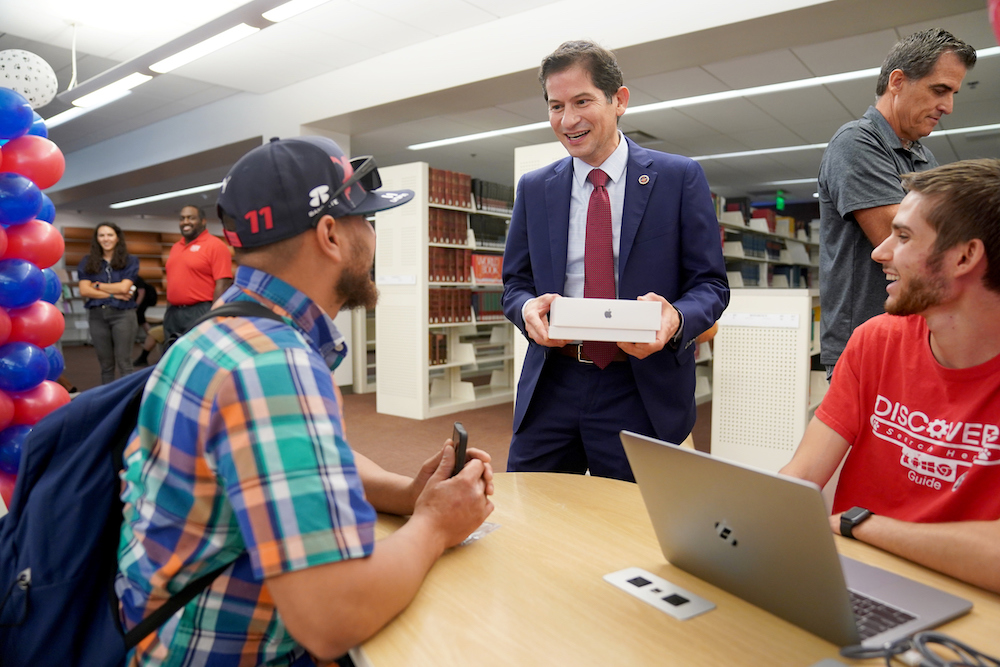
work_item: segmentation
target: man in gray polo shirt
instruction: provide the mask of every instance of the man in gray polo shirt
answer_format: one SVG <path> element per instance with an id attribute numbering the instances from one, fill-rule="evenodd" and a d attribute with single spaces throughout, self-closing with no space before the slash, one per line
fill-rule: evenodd
<path id="1" fill-rule="evenodd" d="M 871 259 L 871 252 L 890 234 L 890 224 L 905 193 L 900 184 L 900 174 L 923 171 L 939 165 L 930 150 L 918 142 L 931 133 L 943 115 L 951 113 L 954 99 L 968 70 L 976 64 L 976 50 L 940 28 L 913 33 L 896 44 L 887 56 L 876 84 L 876 105 L 869 108 L 861 119 L 844 124 L 833 136 L 823 156 L 818 179 L 821 221 L 820 242 L 821 361 L 827 368 L 828 379 L 854 328 L 884 311 L 886 278 L 880 265 Z"/>

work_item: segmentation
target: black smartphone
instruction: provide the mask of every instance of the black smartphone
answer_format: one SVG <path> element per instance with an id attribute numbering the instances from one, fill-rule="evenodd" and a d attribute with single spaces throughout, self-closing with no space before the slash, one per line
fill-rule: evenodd
<path id="1" fill-rule="evenodd" d="M 467 433 L 461 422 L 454 422 L 452 440 L 454 444 L 456 458 L 453 470 L 451 476 L 458 474 L 464 466 L 465 462 L 468 437 Z"/>

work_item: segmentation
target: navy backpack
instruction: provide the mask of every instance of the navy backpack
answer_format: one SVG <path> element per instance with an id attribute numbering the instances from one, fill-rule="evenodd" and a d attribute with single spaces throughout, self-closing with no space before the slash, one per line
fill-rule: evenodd
<path id="1" fill-rule="evenodd" d="M 113 589 L 122 516 L 118 471 L 122 468 L 122 453 L 137 422 L 140 402 L 151 367 L 84 393 L 38 422 L 24 442 L 19 471 L 8 514 L 0 519 L 0 665 L 68 665 L 121 667 L 128 651 L 204 589 L 226 566 L 195 580 L 127 634 L 123 632 L 118 616 L 118 600 Z M 237 301 L 211 311 L 197 322 L 224 316 L 282 318 L 257 302 Z"/>

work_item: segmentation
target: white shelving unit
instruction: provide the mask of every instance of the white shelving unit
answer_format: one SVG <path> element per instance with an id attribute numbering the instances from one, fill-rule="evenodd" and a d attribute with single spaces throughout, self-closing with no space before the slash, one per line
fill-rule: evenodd
<path id="1" fill-rule="evenodd" d="M 712 424 L 712 454 L 776 472 L 789 461 L 826 389 L 825 371 L 811 371 L 813 355 L 818 353 L 818 323 L 814 323 L 814 309 L 819 304 L 818 289 L 750 289 L 732 289 L 730 304 L 719 322 L 719 330 L 714 340 Z"/>
<path id="2" fill-rule="evenodd" d="M 476 322 L 470 305 L 471 322 L 429 323 L 429 289 L 463 288 L 477 290 L 499 290 L 501 286 L 470 283 L 435 282 L 429 281 L 429 209 L 436 208 L 510 218 L 506 215 L 474 210 L 471 199 L 468 207 L 429 204 L 429 164 L 419 162 L 379 169 L 384 188 L 413 190 L 416 196 L 412 204 L 376 213 L 377 238 L 375 272 L 380 298 L 375 317 L 375 363 L 378 370 L 376 408 L 379 413 L 418 419 L 424 419 L 511 401 L 513 397 L 513 359 L 512 326 L 504 319 Z M 440 333 L 446 336 L 447 359 L 445 363 L 431 365 L 429 337 L 430 333 Z M 434 243 L 435 246 L 489 251 L 476 246 L 471 231 L 466 245 Z M 477 347 L 489 350 L 489 354 L 477 355 Z"/>

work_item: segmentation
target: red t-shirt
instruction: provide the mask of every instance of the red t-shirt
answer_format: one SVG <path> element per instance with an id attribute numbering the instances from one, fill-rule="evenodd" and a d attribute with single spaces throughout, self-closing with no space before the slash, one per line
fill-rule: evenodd
<path id="1" fill-rule="evenodd" d="M 183 238 L 172 246 L 166 263 L 167 287 L 166 294 L 168 303 L 172 305 L 185 306 L 213 300 L 216 280 L 232 278 L 232 258 L 228 246 L 206 230 L 190 243 Z"/>
<path id="2" fill-rule="evenodd" d="M 833 512 L 842 512 L 856 505 L 893 518 L 917 522 L 943 522 L 969 520 L 997 520 L 1000 513 L 1000 355 L 983 364 L 967 369 L 947 369 L 938 363 L 931 352 L 927 323 L 922 317 L 881 315 L 857 327 L 837 365 L 831 386 L 816 416 L 852 444 L 836 490 Z"/>

